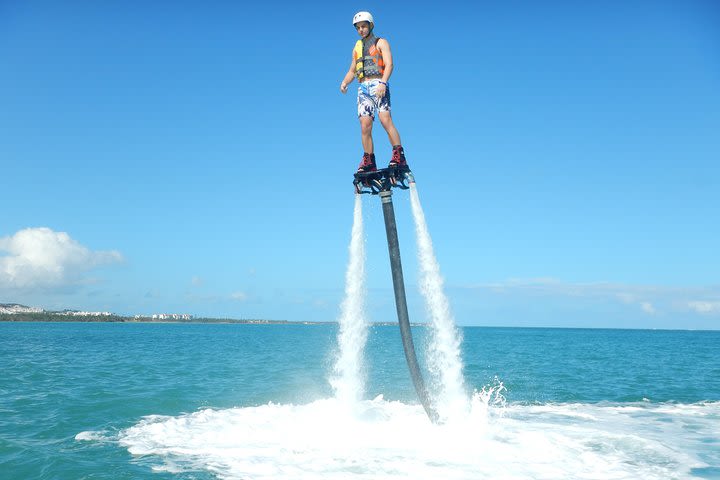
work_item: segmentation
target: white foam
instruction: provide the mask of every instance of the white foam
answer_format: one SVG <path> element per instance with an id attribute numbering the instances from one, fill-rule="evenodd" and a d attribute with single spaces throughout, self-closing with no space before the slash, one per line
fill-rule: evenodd
<path id="1" fill-rule="evenodd" d="M 589 405 L 495 406 L 486 402 L 498 393 L 491 390 L 473 396 L 471 409 L 463 421 L 442 425 L 431 424 L 420 406 L 385 400 L 381 397 L 360 403 L 352 414 L 336 399 L 321 400 L 307 405 L 269 405 L 225 410 L 205 410 L 176 417 L 150 416 L 120 434 L 119 441 L 134 455 L 154 456 L 158 462 L 154 468 L 172 471 L 209 471 L 223 479 L 263 480 L 268 479 L 481 479 L 486 478 L 551 480 L 574 479 L 647 479 L 690 478 L 690 468 L 707 466 L 697 453 L 710 434 L 718 441 L 715 422 L 720 411 L 720 403 L 695 406 L 707 414 L 699 423 L 697 414 L 672 405 L 641 407 L 643 415 L 632 414 L 616 406 Z M 695 422 L 692 429 L 682 427 L 688 418 Z"/>
<path id="2" fill-rule="evenodd" d="M 75 437 L 75 441 L 89 441 L 98 442 L 110 441 L 114 440 L 104 432 L 98 431 L 85 431 L 78 433 Z"/>

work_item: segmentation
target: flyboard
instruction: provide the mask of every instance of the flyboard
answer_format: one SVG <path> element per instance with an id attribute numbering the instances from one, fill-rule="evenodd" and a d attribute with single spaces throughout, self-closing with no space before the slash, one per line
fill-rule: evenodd
<path id="1" fill-rule="evenodd" d="M 438 413 L 432 406 L 430 400 L 416 356 L 409 320 L 397 230 L 394 209 L 392 201 L 392 188 L 409 189 L 411 184 L 416 182 L 407 164 L 368 172 L 355 173 L 353 182 L 356 194 L 364 194 L 379 195 L 382 204 L 388 244 L 397 313 L 405 356 L 414 386 L 423 407 L 428 416 L 433 423 L 438 423 L 439 419 Z"/>

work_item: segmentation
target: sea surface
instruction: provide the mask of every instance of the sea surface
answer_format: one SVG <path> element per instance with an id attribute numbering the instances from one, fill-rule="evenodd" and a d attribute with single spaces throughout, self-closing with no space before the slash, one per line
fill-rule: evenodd
<path id="1" fill-rule="evenodd" d="M 140 324 L 80 323 L 0 323 L 0 479 L 295 479 L 720 479 L 720 332 L 579 329 L 461 328 L 463 373 L 469 408 L 441 426 L 430 423 L 418 402 L 408 372 L 397 326 L 371 326 L 363 369 L 366 381 L 364 400 L 352 406 L 335 401 L 329 381 L 337 352 L 337 325 Z M 413 327 L 419 359 L 424 362 L 426 328 Z"/>

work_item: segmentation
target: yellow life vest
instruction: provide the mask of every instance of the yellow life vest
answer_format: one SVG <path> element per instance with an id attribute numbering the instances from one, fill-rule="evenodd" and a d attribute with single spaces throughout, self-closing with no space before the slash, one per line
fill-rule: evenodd
<path id="1" fill-rule="evenodd" d="M 362 39 L 357 41 L 353 50 L 353 57 L 355 64 L 355 74 L 358 80 L 362 80 L 366 77 L 373 76 L 383 76 L 385 65 L 380 51 L 377 47 L 377 44 L 380 39 L 371 34 L 366 39 Z"/>

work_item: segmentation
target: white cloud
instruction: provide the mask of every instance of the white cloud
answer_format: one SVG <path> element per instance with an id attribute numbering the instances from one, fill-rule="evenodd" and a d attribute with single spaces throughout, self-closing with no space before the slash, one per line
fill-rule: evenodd
<path id="1" fill-rule="evenodd" d="M 587 283 L 572 283 L 550 278 L 535 278 L 533 279 L 511 279 L 503 282 L 475 285 L 468 287 L 474 290 L 512 297 L 529 298 L 537 298 L 541 297 L 554 298 L 572 297 L 576 299 L 583 298 L 589 301 L 618 302 L 641 309 L 645 314 L 654 315 L 673 311 L 687 312 L 688 310 L 698 314 L 720 314 L 720 301 L 714 299 L 720 298 L 720 286 L 692 287 L 681 287 L 650 285 L 635 285 L 605 282 Z M 697 301 L 697 297 L 705 297 L 711 300 Z"/>
<path id="2" fill-rule="evenodd" d="M 588 297 L 601 298 L 611 297 L 623 303 L 632 304 L 638 304 L 645 297 L 657 293 L 659 287 L 638 286 L 615 284 L 607 282 L 579 283 L 566 282 L 553 278 L 545 277 L 543 278 L 519 279 L 510 279 L 506 281 L 497 283 L 476 285 L 470 288 L 482 290 L 488 290 L 498 293 L 519 293 L 548 296 Z"/>
<path id="3" fill-rule="evenodd" d="M 643 311 L 644 312 L 652 315 L 656 313 L 656 310 L 652 303 L 648 302 L 640 302 L 640 305 Z"/>
<path id="4" fill-rule="evenodd" d="M 242 302 L 248 300 L 248 295 L 244 292 L 239 291 L 231 294 L 231 299 Z"/>
<path id="5" fill-rule="evenodd" d="M 639 306 L 641 310 L 645 313 L 652 315 L 656 314 L 657 310 L 655 306 L 652 302 L 645 300 L 641 297 L 636 294 L 625 291 L 621 291 L 614 295 L 620 302 L 625 304 Z M 645 296 L 649 295 L 647 291 L 644 291 Z M 623 288 L 627 290 L 628 286 Z"/>
<path id="6" fill-rule="evenodd" d="M 0 288 L 17 289 L 56 288 L 72 286 L 87 283 L 84 273 L 99 266 L 122 261 L 122 255 L 116 251 L 92 251 L 72 238 L 65 232 L 55 232 L 47 227 L 22 229 L 11 236 L 0 237 Z"/>
<path id="7" fill-rule="evenodd" d="M 698 313 L 703 314 L 720 314 L 720 301 L 689 301 L 687 304 L 688 308 Z"/>

